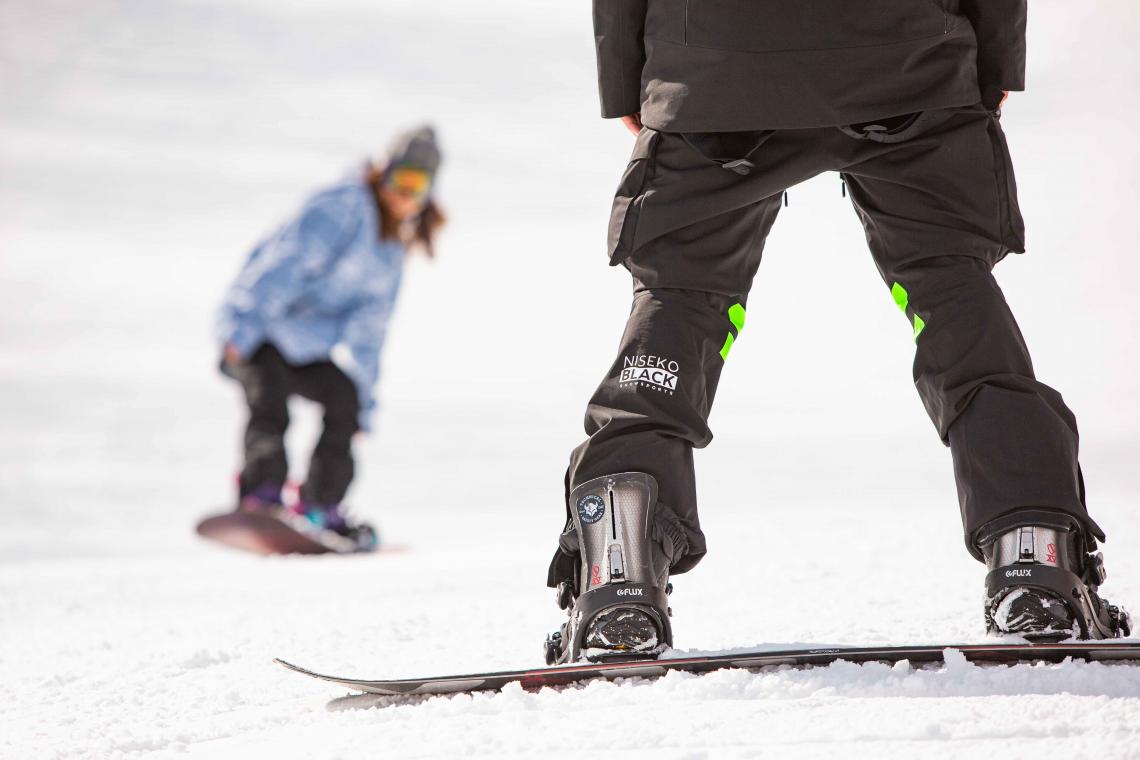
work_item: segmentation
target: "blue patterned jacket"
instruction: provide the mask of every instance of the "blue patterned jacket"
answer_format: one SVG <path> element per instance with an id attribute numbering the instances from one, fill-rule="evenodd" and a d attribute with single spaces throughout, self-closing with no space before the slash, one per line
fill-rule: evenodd
<path id="1" fill-rule="evenodd" d="M 361 428 L 367 430 L 376 403 L 374 393 L 380 370 L 380 354 L 400 284 L 406 248 L 401 244 L 379 240 L 378 210 L 371 190 L 361 177 L 345 180 L 312 196 L 295 217 L 255 247 L 227 294 L 218 314 L 216 336 L 221 344 L 232 343 L 246 358 L 262 343 L 271 343 L 292 365 L 331 360 L 353 380 L 359 395 Z"/>

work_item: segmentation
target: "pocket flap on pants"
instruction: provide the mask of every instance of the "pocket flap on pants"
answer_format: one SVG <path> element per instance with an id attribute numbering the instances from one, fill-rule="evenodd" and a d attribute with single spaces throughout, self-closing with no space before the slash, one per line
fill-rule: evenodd
<path id="1" fill-rule="evenodd" d="M 661 133 L 644 127 L 637 137 L 631 158 L 619 184 L 612 207 L 608 233 L 608 251 L 611 265 L 619 264 L 631 254 L 635 235 L 638 215 L 643 202 L 646 185 L 651 174 L 654 152 Z"/>

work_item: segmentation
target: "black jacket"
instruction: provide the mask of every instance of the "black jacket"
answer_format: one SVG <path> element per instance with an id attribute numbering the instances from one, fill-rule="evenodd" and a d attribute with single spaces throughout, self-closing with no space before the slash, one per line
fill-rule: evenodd
<path id="1" fill-rule="evenodd" d="M 1024 89 L 1026 0 L 592 0 L 602 114 L 609 119 L 641 111 L 644 124 L 663 131 L 683 132 L 815 127 L 855 123 L 928 109 L 966 105 L 983 99 L 993 107 L 1002 90 Z"/>

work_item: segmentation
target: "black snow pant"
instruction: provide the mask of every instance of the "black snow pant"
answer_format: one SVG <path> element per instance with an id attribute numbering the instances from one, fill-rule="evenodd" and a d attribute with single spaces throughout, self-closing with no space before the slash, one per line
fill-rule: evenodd
<path id="1" fill-rule="evenodd" d="M 350 442 L 358 427 L 359 402 L 355 386 L 349 377 L 333 363 L 326 361 L 302 365 L 290 365 L 272 344 L 262 344 L 246 362 L 228 369 L 242 385 L 250 412 L 244 439 L 245 460 L 239 483 L 240 494 L 244 496 L 265 484 L 280 487 L 285 483 L 288 471 L 284 436 L 289 424 L 288 397 L 295 394 L 318 403 L 324 408 L 324 429 L 313 452 L 306 481 L 301 488 L 300 496 L 303 502 L 328 506 L 341 503 L 355 474 Z"/>
<path id="2" fill-rule="evenodd" d="M 990 270 L 1009 252 L 1023 252 L 1023 229 L 1009 153 L 997 115 L 978 105 L 901 116 L 881 124 L 792 130 L 686 134 L 642 130 L 616 196 L 609 229 L 611 264 L 624 263 L 634 278 L 634 299 L 618 356 L 588 405 L 585 426 L 589 438 L 573 451 L 566 479 L 567 496 L 576 485 L 607 474 L 639 470 L 655 477 L 659 485 L 657 534 L 672 551 L 672 573 L 690 570 L 707 551 L 698 518 L 692 451 L 713 439 L 707 421 L 722 368 L 745 321 L 747 296 L 785 189 L 827 170 L 842 173 L 884 284 L 912 327 L 917 349 L 912 372 L 920 396 L 940 436 L 951 450 L 967 547 L 978 559 L 977 532 L 1030 517 L 1034 522 L 1082 529 L 1086 537 L 1104 537 L 1085 509 L 1076 420 L 1056 391 L 1036 380 L 1024 339 Z M 566 574 L 578 545 L 569 519 L 548 580 L 553 584 Z"/>

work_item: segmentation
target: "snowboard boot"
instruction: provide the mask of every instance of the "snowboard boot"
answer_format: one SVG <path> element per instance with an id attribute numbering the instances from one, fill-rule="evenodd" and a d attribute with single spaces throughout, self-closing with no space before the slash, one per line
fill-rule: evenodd
<path id="1" fill-rule="evenodd" d="M 1130 635 L 1131 617 L 1122 608 L 1109 604 L 1097 594 L 1106 577 L 1102 553 L 1091 554 L 1096 543 L 1088 542 L 1078 531 L 1037 525 L 1027 525 L 982 537 L 979 543 L 989 571 L 986 580 L 985 616 L 987 632 L 1018 635 L 1034 641 L 1053 642 L 1065 639 L 1106 639 Z"/>
<path id="2" fill-rule="evenodd" d="M 262 483 L 250 492 L 240 495 L 237 511 L 242 512 L 263 512 L 272 513 L 280 510 L 282 506 L 282 486 L 270 483 Z"/>
<path id="3" fill-rule="evenodd" d="M 287 509 L 290 524 L 298 531 L 307 535 L 337 552 L 341 553 L 374 551 L 378 546 L 378 537 L 373 527 L 366 523 L 352 521 L 345 513 L 340 505 L 320 505 L 302 502 L 298 502 Z"/>
<path id="4" fill-rule="evenodd" d="M 584 658 L 593 662 L 655 658 L 673 644 L 667 595 L 672 589 L 668 583 L 669 563 L 660 544 L 652 537 L 657 497 L 657 480 L 645 473 L 624 473 L 597 478 L 577 486 L 571 493 L 569 503 L 578 543 L 577 567 L 573 578 L 557 585 L 557 602 L 570 615 L 559 631 L 547 638 L 545 650 L 547 664 L 575 662 Z"/>

